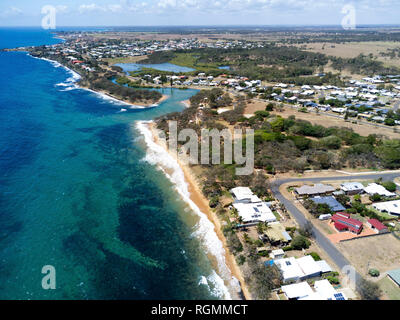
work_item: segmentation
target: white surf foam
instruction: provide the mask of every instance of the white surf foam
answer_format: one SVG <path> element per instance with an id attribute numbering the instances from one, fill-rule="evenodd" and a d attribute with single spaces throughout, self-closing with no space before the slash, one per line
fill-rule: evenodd
<path id="1" fill-rule="evenodd" d="M 229 289 L 236 292 L 240 292 L 240 287 L 237 282 L 231 280 L 233 279 L 231 272 L 226 264 L 225 255 L 226 253 L 222 243 L 215 232 L 215 226 L 201 210 L 197 206 L 191 199 L 187 183 L 185 179 L 184 173 L 177 162 L 165 149 L 154 142 L 151 130 L 147 127 L 148 121 L 140 121 L 136 123 L 136 127 L 143 136 L 148 149 L 144 160 L 151 164 L 155 165 L 164 172 L 170 181 L 174 183 L 176 189 L 184 201 L 189 205 L 192 210 L 198 217 L 199 221 L 195 227 L 195 231 L 193 232 L 193 236 L 197 237 L 201 242 L 208 254 L 210 254 L 217 260 L 218 274 L 215 271 L 207 277 L 207 282 L 212 284 L 212 293 L 221 298 L 231 300 L 232 298 Z M 173 173 L 170 175 L 166 170 Z"/>
<path id="2" fill-rule="evenodd" d="M 67 78 L 65 82 L 59 83 L 55 85 L 58 87 L 65 87 L 65 89 L 60 89 L 60 91 L 69 91 L 79 89 L 85 90 L 93 93 L 97 95 L 104 100 L 118 105 L 129 106 L 131 107 L 128 109 L 145 109 L 150 107 L 135 105 L 122 101 L 100 92 L 85 88 L 81 88 L 76 84 L 82 77 L 76 72 L 63 65 L 56 61 L 45 58 L 41 58 L 35 57 L 29 54 L 30 57 L 46 61 L 50 63 L 57 68 L 63 68 L 70 73 L 71 77 Z M 157 107 L 159 104 L 152 104 L 150 108 Z"/>
<path id="3" fill-rule="evenodd" d="M 69 91 L 77 89 L 79 89 L 79 86 L 75 84 L 81 79 L 81 77 L 78 73 L 63 65 L 56 61 L 45 58 L 41 58 L 35 57 L 29 54 L 28 54 L 30 57 L 46 61 L 53 65 L 53 67 L 58 68 L 62 68 L 68 72 L 71 76 L 64 82 L 56 84 L 56 86 L 61 87 L 65 87 L 65 89 L 59 91 Z"/>

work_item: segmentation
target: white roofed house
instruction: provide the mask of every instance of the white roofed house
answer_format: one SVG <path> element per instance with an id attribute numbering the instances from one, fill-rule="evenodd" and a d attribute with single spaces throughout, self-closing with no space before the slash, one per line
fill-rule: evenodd
<path id="1" fill-rule="evenodd" d="M 275 216 L 271 210 L 268 205 L 255 195 L 253 193 L 250 188 L 246 187 L 238 187 L 236 188 L 230 189 L 234 199 L 233 207 L 237 210 L 239 215 L 244 223 L 274 222 L 277 220 Z"/>
<path id="2" fill-rule="evenodd" d="M 345 183 L 341 184 L 341 190 L 345 192 L 348 195 L 352 195 L 359 194 L 363 192 L 364 192 L 364 187 L 362 183 L 356 182 L 347 182 L 349 183 Z"/>
<path id="3" fill-rule="evenodd" d="M 282 290 L 286 297 L 290 300 L 296 300 L 307 297 L 314 294 L 312 293 L 314 293 L 312 289 L 308 283 L 306 282 L 301 282 L 303 283 L 294 284 L 290 285 L 282 286 Z"/>
<path id="4" fill-rule="evenodd" d="M 272 222 L 276 221 L 276 217 L 268 206 L 265 202 L 251 203 L 243 203 L 239 202 L 233 204 L 234 208 L 237 210 L 239 215 L 244 223 Z"/>
<path id="5" fill-rule="evenodd" d="M 253 193 L 250 188 L 246 187 L 237 187 L 230 190 L 233 195 L 235 202 L 254 203 L 261 202 L 261 200 L 255 195 Z"/>
<path id="6" fill-rule="evenodd" d="M 375 209 L 379 211 L 388 213 L 392 215 L 400 216 L 400 200 L 396 200 L 392 201 L 376 203 L 372 205 Z"/>
<path id="7" fill-rule="evenodd" d="M 316 261 L 309 255 L 296 259 L 293 257 L 282 259 L 275 260 L 274 263 L 278 266 L 282 273 L 283 281 L 285 283 L 292 281 L 304 280 L 307 279 L 321 276 L 321 274 L 332 271 L 331 267 L 327 264 L 325 260 Z"/>
<path id="8" fill-rule="evenodd" d="M 365 186 L 364 191 L 370 195 L 378 194 L 381 196 L 389 197 L 393 197 L 397 195 L 396 194 L 388 191 L 386 188 L 381 185 L 374 183 L 370 183 L 366 188 Z"/>

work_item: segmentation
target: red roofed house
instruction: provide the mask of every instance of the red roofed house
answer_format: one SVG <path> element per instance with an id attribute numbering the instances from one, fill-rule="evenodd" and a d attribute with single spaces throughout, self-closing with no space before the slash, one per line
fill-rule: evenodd
<path id="1" fill-rule="evenodd" d="M 348 231 L 352 232 L 356 234 L 360 234 L 363 228 L 363 224 L 361 221 L 354 219 L 350 218 L 350 214 L 340 212 L 332 216 L 332 220 L 336 229 L 341 232 L 342 231 Z"/>
<path id="2" fill-rule="evenodd" d="M 367 225 L 378 234 L 385 233 L 389 232 L 388 228 L 386 226 L 376 219 L 370 219 L 367 221 Z"/>

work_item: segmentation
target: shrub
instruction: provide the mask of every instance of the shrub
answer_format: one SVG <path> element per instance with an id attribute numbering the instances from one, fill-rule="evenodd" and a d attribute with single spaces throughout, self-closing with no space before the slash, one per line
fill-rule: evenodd
<path id="1" fill-rule="evenodd" d="M 243 265 L 244 264 L 246 260 L 245 256 L 241 255 L 240 254 L 237 258 L 237 262 L 239 265 Z"/>
<path id="2" fill-rule="evenodd" d="M 339 284 L 340 282 L 338 278 L 333 276 L 328 276 L 327 279 L 331 284 Z"/>
<path id="3" fill-rule="evenodd" d="M 371 275 L 373 277 L 379 277 L 380 273 L 379 270 L 375 269 L 370 269 L 369 271 L 369 275 Z"/>
<path id="4" fill-rule="evenodd" d="M 382 185 L 384 187 L 390 192 L 395 192 L 397 188 L 396 184 L 394 182 L 390 181 L 385 181 L 387 182 L 383 182 Z"/>
<path id="5" fill-rule="evenodd" d="M 310 254 L 313 258 L 315 261 L 320 261 L 321 259 L 319 255 L 315 252 L 311 252 Z"/>
<path id="6" fill-rule="evenodd" d="M 292 241 L 292 243 L 291 245 L 295 250 L 308 249 L 311 244 L 310 240 L 309 240 L 305 237 L 301 235 L 297 235 Z"/>

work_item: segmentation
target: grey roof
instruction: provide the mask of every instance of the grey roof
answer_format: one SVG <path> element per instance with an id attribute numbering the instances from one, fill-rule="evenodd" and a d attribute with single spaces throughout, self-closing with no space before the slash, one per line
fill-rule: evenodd
<path id="1" fill-rule="evenodd" d="M 328 196 L 330 197 L 319 197 L 311 198 L 312 201 L 319 204 L 326 204 L 330 207 L 332 211 L 337 212 L 346 210 L 346 208 L 336 200 L 333 196 Z"/>
<path id="2" fill-rule="evenodd" d="M 335 190 L 336 189 L 331 186 L 322 184 L 314 184 L 316 185 L 312 186 L 305 185 L 301 187 L 295 189 L 296 193 L 300 195 L 313 195 L 322 194 L 330 192 L 334 192 Z"/>
<path id="3" fill-rule="evenodd" d="M 400 287 L 400 269 L 394 269 L 396 270 L 392 270 L 388 272 L 388 274 Z"/>
<path id="4" fill-rule="evenodd" d="M 344 189 L 348 191 L 363 190 L 364 188 L 363 184 L 362 184 L 358 182 L 346 182 L 348 183 L 344 183 L 341 185 L 342 189 Z"/>

